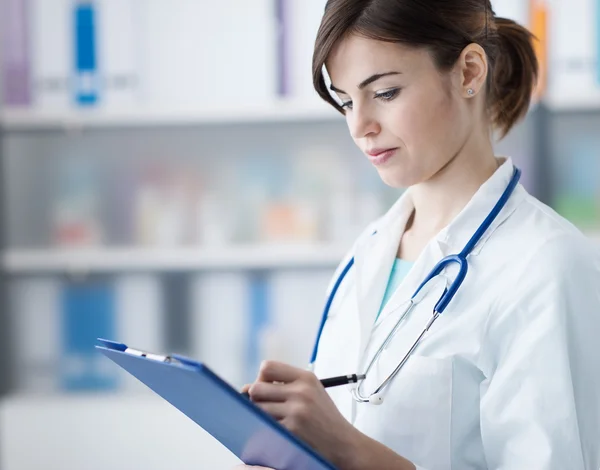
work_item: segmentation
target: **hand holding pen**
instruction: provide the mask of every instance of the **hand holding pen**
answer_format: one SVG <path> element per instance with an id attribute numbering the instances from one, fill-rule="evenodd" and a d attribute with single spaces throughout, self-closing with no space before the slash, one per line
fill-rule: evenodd
<path id="1" fill-rule="evenodd" d="M 329 378 L 321 379 L 320 381 L 321 385 L 325 388 L 333 387 L 351 384 L 356 383 L 360 380 L 364 380 L 366 376 L 364 375 L 351 374 L 351 375 L 338 376 Z M 245 397 L 250 398 L 249 390 L 251 386 L 250 384 L 244 387 L 242 393 Z"/>
<path id="2" fill-rule="evenodd" d="M 254 404 L 270 415 L 286 428 L 335 465 L 341 468 L 347 463 L 339 460 L 344 453 L 344 449 L 352 448 L 360 439 L 361 433 L 339 412 L 325 388 L 354 383 L 365 378 L 355 374 L 328 378 L 320 380 L 310 371 L 274 361 L 264 361 L 261 366 L 257 379 L 253 384 L 247 385 L 242 389 Z"/>

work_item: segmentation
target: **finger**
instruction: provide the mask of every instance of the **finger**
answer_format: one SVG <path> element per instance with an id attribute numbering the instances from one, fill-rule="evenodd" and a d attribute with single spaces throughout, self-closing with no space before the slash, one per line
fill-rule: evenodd
<path id="1" fill-rule="evenodd" d="M 245 384 L 242 388 L 240 392 L 240 393 L 244 393 L 248 392 L 252 385 L 253 384 Z"/>
<path id="2" fill-rule="evenodd" d="M 268 414 L 277 420 L 281 420 L 285 418 L 289 413 L 289 404 L 284 403 L 266 402 L 258 402 L 257 405 L 259 407 Z"/>
<path id="3" fill-rule="evenodd" d="M 252 401 L 259 402 L 283 402 L 287 400 L 291 393 L 290 389 L 285 384 L 277 383 L 277 384 L 265 382 L 257 382 L 250 387 L 249 392 Z"/>
<path id="4" fill-rule="evenodd" d="M 261 364 L 257 381 L 268 382 L 278 382 L 289 383 L 301 378 L 306 371 L 280 362 L 272 361 L 263 361 Z"/>

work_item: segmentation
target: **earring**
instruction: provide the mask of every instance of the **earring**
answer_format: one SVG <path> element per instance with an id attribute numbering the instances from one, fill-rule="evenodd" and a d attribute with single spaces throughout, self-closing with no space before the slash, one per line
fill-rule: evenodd
<path id="1" fill-rule="evenodd" d="M 475 92 L 474 91 L 472 88 L 469 88 L 467 91 L 467 92 L 469 96 L 473 96 Z"/>

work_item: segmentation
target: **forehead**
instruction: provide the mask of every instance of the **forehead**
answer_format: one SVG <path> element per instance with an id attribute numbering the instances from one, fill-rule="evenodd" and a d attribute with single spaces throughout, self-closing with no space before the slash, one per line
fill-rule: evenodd
<path id="1" fill-rule="evenodd" d="M 356 85 L 373 74 L 393 71 L 405 73 L 414 73 L 422 70 L 429 65 L 429 55 L 425 49 L 407 46 L 402 44 L 379 41 L 352 34 L 338 41 L 329 55 L 325 65 L 333 83 L 338 87 L 342 88 Z"/>

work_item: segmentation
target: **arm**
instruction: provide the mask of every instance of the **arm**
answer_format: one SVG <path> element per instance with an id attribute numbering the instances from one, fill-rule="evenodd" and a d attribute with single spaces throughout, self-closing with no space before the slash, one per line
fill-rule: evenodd
<path id="1" fill-rule="evenodd" d="M 506 286 L 503 297 L 490 317 L 484 339 L 480 365 L 487 378 L 481 385 L 481 431 L 488 468 L 555 470 L 561 469 L 582 470 L 598 470 L 600 463 L 600 355 L 600 263 L 590 250 L 572 243 L 555 241 L 550 246 L 540 247 L 526 263 L 526 269 L 516 271 L 524 273 L 524 279 L 516 279 L 516 286 Z"/>
<path id="2" fill-rule="evenodd" d="M 383 468 L 393 470 L 419 470 L 413 464 L 382 444 L 355 430 L 356 431 L 352 438 L 350 443 L 347 448 L 352 450 L 343 458 L 337 464 L 338 468 L 345 470 L 369 470 L 373 469 L 375 464 L 377 468 Z"/>

